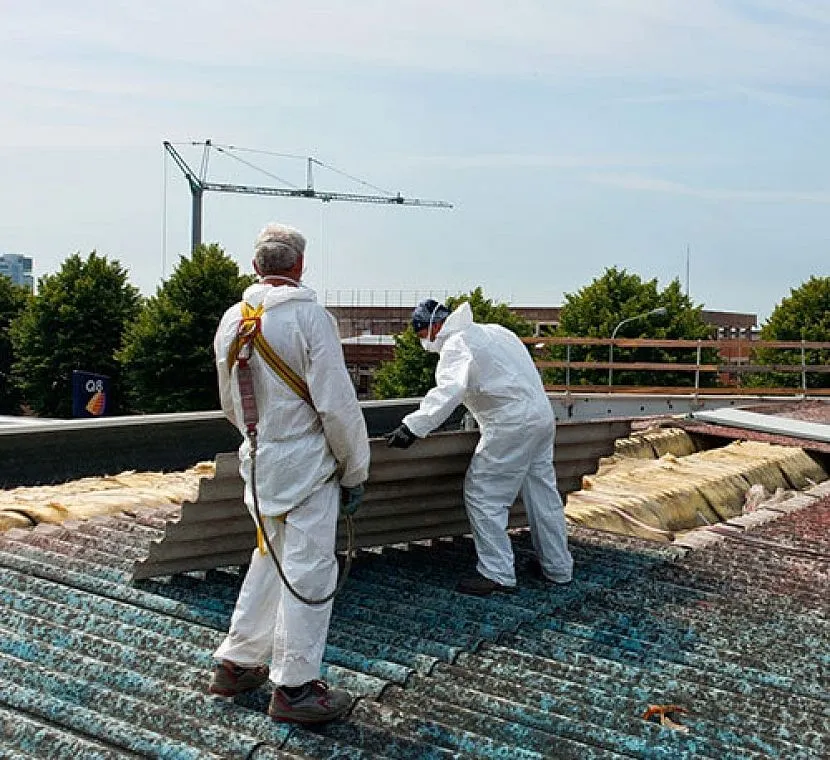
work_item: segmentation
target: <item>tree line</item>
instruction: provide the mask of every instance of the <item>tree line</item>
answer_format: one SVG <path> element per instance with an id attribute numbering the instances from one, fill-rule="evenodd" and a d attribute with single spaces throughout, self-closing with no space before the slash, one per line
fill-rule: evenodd
<path id="1" fill-rule="evenodd" d="M 40 277 L 36 296 L 0 276 L 0 413 L 17 414 L 24 412 L 58 419 L 72 416 L 72 371 L 79 370 L 107 375 L 111 378 L 109 408 L 111 414 L 186 412 L 219 408 L 212 349 L 214 333 L 224 310 L 239 300 L 254 276 L 241 274 L 236 263 L 216 244 L 199 246 L 189 257 L 182 256 L 171 277 L 162 283 L 152 297 L 144 298 L 128 280 L 127 272 L 119 262 L 93 252 L 86 257 L 76 254 L 67 258 L 57 273 Z"/>
<path id="2" fill-rule="evenodd" d="M 190 256 L 182 256 L 169 279 L 162 282 L 153 296 L 144 298 L 129 281 L 127 272 L 119 262 L 94 251 L 84 258 L 79 252 L 67 258 L 58 272 L 40 277 L 36 295 L 0 276 L 0 413 L 64 418 L 72 415 L 72 370 L 99 373 L 111 377 L 110 414 L 163 413 L 210 410 L 219 408 L 212 349 L 214 333 L 224 310 L 239 300 L 254 276 L 240 273 L 238 266 L 217 243 L 198 246 Z M 566 294 L 555 336 L 609 337 L 622 320 L 629 320 L 617 337 L 684 338 L 711 338 L 711 327 L 702 320 L 702 308 L 683 294 L 678 279 L 661 289 L 656 282 L 613 266 L 577 293 Z M 760 332 L 764 340 L 830 341 L 830 277 L 813 277 L 780 302 Z M 433 384 L 437 355 L 424 352 L 410 327 L 395 338 L 395 359 L 382 365 L 375 375 L 374 392 L 377 398 L 422 396 Z M 476 321 L 500 323 L 524 338 L 532 334 L 532 324 L 513 313 L 507 305 L 492 302 L 480 287 L 447 300 L 451 309 L 468 300 Z M 619 359 L 647 362 L 689 361 L 689 357 L 656 349 L 632 349 L 618 353 Z M 571 361 L 605 360 L 606 347 L 572 348 Z M 617 384 L 651 384 L 647 374 L 621 371 L 614 377 Z M 752 378 L 757 384 L 786 385 L 799 381 L 798 375 Z M 605 382 L 598 370 L 586 370 L 576 382 L 590 385 Z M 830 373 L 809 376 L 810 387 L 828 387 Z M 660 384 L 689 384 L 689 374 L 666 378 L 664 373 Z M 546 370 L 546 382 L 561 382 L 561 370 Z M 545 358 L 563 358 L 563 346 L 551 347 Z M 637 316 L 660 309 L 666 312 L 646 320 Z M 809 358 L 814 363 L 827 363 L 827 352 Z M 787 363 L 788 356 L 775 355 L 774 363 Z"/>

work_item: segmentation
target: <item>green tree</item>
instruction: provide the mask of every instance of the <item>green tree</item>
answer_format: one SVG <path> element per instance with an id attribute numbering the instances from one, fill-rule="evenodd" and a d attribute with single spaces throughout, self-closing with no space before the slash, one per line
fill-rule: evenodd
<path id="1" fill-rule="evenodd" d="M 775 341 L 789 341 L 830 342 L 830 277 L 813 277 L 799 287 L 791 290 L 789 297 L 785 297 L 774 309 L 769 319 L 762 327 L 760 336 L 762 340 Z M 801 364 L 801 349 L 770 349 L 766 348 L 753 351 L 753 363 L 768 365 Z M 802 379 L 800 372 L 779 372 L 754 375 L 746 378 L 748 385 L 779 387 L 797 387 L 801 385 Z M 806 349 L 804 353 L 805 363 L 815 365 L 830 364 L 830 352 Z M 830 373 L 808 373 L 806 377 L 807 388 L 830 388 Z"/>
<path id="2" fill-rule="evenodd" d="M 377 399 L 421 397 L 435 385 L 434 371 L 438 361 L 438 354 L 424 351 L 415 332 L 409 325 L 403 333 L 395 337 L 395 355 L 392 361 L 383 363 L 373 378 L 373 394 Z M 532 324 L 510 311 L 506 304 L 497 304 L 484 296 L 482 288 L 478 287 L 469 293 L 448 298 L 445 305 L 452 311 L 463 302 L 469 302 L 475 322 L 501 324 L 521 336 L 532 335 Z"/>
<path id="3" fill-rule="evenodd" d="M 77 369 L 108 375 L 111 379 L 110 410 L 120 411 L 120 369 L 114 355 L 120 345 L 125 327 L 139 312 L 141 300 L 139 291 L 128 283 L 127 273 L 117 260 L 111 261 L 93 251 L 85 260 L 79 253 L 68 257 L 57 274 L 45 276 L 39 280 L 38 295 L 31 298 L 18 318 L 12 323 L 11 334 L 15 358 L 12 371 L 14 381 L 22 393 L 26 402 L 37 414 L 56 417 L 70 417 L 72 410 L 72 371 Z"/>
<path id="4" fill-rule="evenodd" d="M 479 323 L 493 323 L 502 325 L 521 337 L 527 337 L 533 334 L 533 324 L 511 311 L 509 305 L 502 303 L 495 303 L 484 296 L 483 289 L 479 286 L 468 294 L 448 298 L 446 304 L 451 311 L 458 307 L 463 302 L 469 302 L 475 321 Z"/>
<path id="5" fill-rule="evenodd" d="M 168 413 L 217 409 L 219 405 L 213 350 L 214 335 L 223 313 L 240 299 L 245 288 L 256 279 L 250 275 L 241 275 L 237 264 L 216 244 L 198 246 L 190 258 L 182 256 L 176 269 L 171 276 L 146 303 L 139 316 L 128 328 L 118 358 L 122 364 L 130 405 L 133 410 L 148 413 Z"/>
<path id="6" fill-rule="evenodd" d="M 382 363 L 374 375 L 372 382 L 372 391 L 375 399 L 422 397 L 435 383 L 434 374 L 438 359 L 437 354 L 425 351 L 422 347 L 416 334 L 410 325 L 404 332 L 395 336 L 394 360 Z"/>
<path id="7" fill-rule="evenodd" d="M 20 412 L 20 406 L 22 398 L 18 388 L 14 384 L 11 377 L 13 357 L 13 351 L 10 330 L 11 323 L 23 311 L 30 291 L 13 283 L 8 277 L 0 276 L 0 414 L 16 414 Z"/>
<path id="8" fill-rule="evenodd" d="M 636 274 L 612 266 L 587 286 L 572 294 L 566 294 L 556 335 L 560 337 L 568 336 L 610 338 L 615 329 L 622 321 L 662 307 L 668 312 L 665 316 L 652 316 L 635 319 L 621 326 L 616 334 L 616 338 L 701 339 L 708 338 L 711 330 L 703 320 L 700 306 L 695 306 L 682 291 L 679 280 L 675 279 L 661 291 L 655 278 L 645 282 Z M 653 385 L 672 386 L 693 385 L 695 376 L 688 372 L 637 372 L 615 369 L 613 379 L 616 385 Z M 614 361 L 665 362 L 693 363 L 697 357 L 695 351 L 664 350 L 651 348 L 625 349 L 614 348 Z M 573 345 L 570 354 L 571 361 L 609 361 L 609 346 L 578 347 Z M 608 370 L 587 370 L 579 373 L 571 371 L 571 383 L 593 385 L 606 384 L 608 379 Z M 564 370 L 545 371 L 545 381 L 551 383 L 564 383 Z M 551 351 L 552 358 L 563 360 L 567 354 L 565 347 L 554 347 Z M 716 378 L 701 376 L 701 383 L 713 384 Z M 714 352 L 708 351 L 704 361 L 714 361 Z"/>

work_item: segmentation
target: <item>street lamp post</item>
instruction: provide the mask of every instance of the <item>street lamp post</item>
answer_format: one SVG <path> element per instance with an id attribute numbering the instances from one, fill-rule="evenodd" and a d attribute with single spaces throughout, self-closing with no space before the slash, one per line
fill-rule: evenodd
<path id="1" fill-rule="evenodd" d="M 619 329 L 625 324 L 633 321 L 651 316 L 665 316 L 668 310 L 664 307 L 659 307 L 643 313 L 624 319 L 617 324 L 611 334 L 611 340 L 614 340 Z M 612 386 L 613 376 L 613 349 L 614 345 L 613 342 L 609 345 L 609 358 L 608 381 L 608 387 Z"/>

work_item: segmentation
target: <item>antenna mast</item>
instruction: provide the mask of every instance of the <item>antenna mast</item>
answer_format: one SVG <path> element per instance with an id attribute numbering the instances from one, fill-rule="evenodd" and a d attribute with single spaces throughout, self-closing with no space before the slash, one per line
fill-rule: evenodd
<path id="1" fill-rule="evenodd" d="M 686 297 L 689 298 L 690 288 L 690 284 L 689 286 L 690 278 L 690 247 L 687 243 L 686 256 Z"/>

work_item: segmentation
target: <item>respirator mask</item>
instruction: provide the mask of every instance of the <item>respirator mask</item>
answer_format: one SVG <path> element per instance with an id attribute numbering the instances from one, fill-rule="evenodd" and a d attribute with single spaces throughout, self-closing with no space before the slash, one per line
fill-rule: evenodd
<path id="1" fill-rule="evenodd" d="M 430 352 L 439 352 L 439 348 L 436 340 L 430 338 L 431 335 L 435 312 L 440 308 L 440 304 L 433 309 L 427 331 L 427 337 L 423 338 L 420 338 L 420 342 L 424 350 Z"/>

